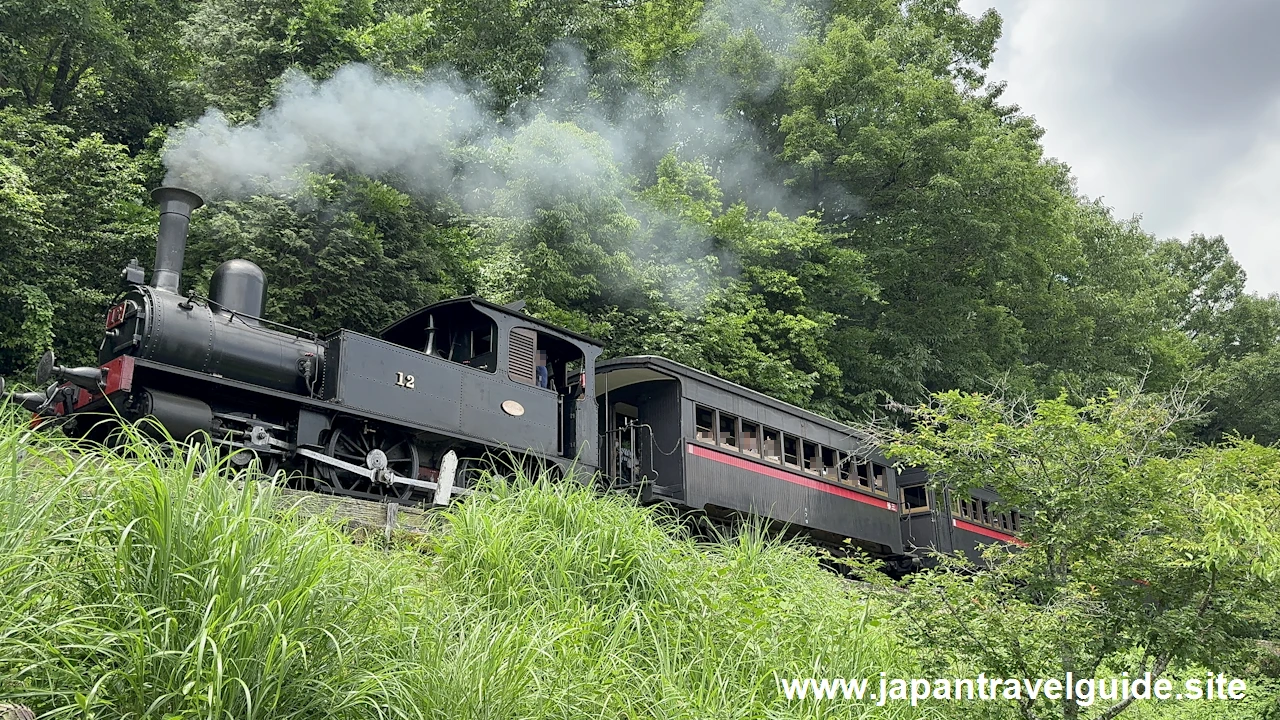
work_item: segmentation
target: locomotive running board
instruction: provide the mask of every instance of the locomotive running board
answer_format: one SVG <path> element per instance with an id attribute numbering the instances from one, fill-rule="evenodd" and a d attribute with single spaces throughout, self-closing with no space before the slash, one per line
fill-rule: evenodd
<path id="1" fill-rule="evenodd" d="M 464 495 L 471 494 L 471 490 L 452 487 L 452 473 L 448 473 L 445 481 L 439 484 L 434 482 L 415 479 L 400 476 L 390 471 L 384 471 L 382 480 L 395 484 L 399 484 L 431 490 L 441 491 L 441 484 L 443 487 L 444 498 L 437 498 L 435 504 L 444 505 L 448 503 L 449 495 Z M 296 451 L 298 455 L 354 473 L 376 482 L 377 478 L 373 470 L 340 460 L 316 451 L 299 447 Z M 453 462 L 456 469 L 456 454 Z M 447 470 L 447 456 L 445 469 Z M 442 477 L 447 474 L 442 472 Z"/>

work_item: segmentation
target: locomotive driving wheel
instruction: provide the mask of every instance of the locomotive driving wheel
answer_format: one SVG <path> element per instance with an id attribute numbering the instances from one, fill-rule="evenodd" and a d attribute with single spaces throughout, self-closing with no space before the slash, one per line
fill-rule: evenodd
<path id="1" fill-rule="evenodd" d="M 416 478 L 419 465 L 418 453 L 411 436 L 401 432 L 391 431 L 373 424 L 352 420 L 337 422 L 330 432 L 325 454 L 342 461 L 365 469 L 389 471 L 401 477 Z M 380 482 L 341 468 L 321 464 L 317 467 L 319 478 L 337 493 L 407 500 L 415 490 L 412 486 L 384 481 Z"/>

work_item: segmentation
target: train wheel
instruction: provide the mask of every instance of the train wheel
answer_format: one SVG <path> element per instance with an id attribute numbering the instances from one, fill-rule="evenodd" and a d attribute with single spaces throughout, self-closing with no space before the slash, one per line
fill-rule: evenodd
<path id="1" fill-rule="evenodd" d="M 418 453 L 411 437 L 403 433 L 386 430 L 375 425 L 350 420 L 337 423 L 331 431 L 326 450 L 329 456 L 363 468 L 369 466 L 370 458 L 377 450 L 385 456 L 387 469 L 403 477 L 416 478 L 418 471 Z M 321 464 L 318 469 L 319 476 L 333 491 L 366 496 L 388 497 L 403 500 L 408 500 L 415 490 L 412 486 L 397 484 L 380 484 L 360 475 L 338 468 Z"/>

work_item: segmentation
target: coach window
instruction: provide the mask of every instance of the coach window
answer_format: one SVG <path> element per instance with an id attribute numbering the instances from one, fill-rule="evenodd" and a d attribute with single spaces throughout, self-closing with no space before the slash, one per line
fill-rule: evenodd
<path id="1" fill-rule="evenodd" d="M 959 517 L 968 520 L 970 517 L 969 503 L 967 499 L 963 499 L 961 500 L 957 500 L 957 505 L 959 509 Z"/>
<path id="2" fill-rule="evenodd" d="M 757 424 L 745 420 L 741 420 L 741 448 L 744 453 L 759 456 L 760 452 L 759 437 L 760 439 L 759 428 Z"/>
<path id="3" fill-rule="evenodd" d="M 988 501 L 980 501 L 979 521 L 986 526 L 991 524 L 991 520 L 990 507 Z"/>
<path id="4" fill-rule="evenodd" d="M 728 447 L 738 449 L 737 420 L 735 416 L 719 413 L 719 444 Z"/>
<path id="5" fill-rule="evenodd" d="M 799 457 L 798 440 L 795 436 L 789 435 L 783 435 L 784 461 L 785 464 L 795 467 L 799 467 L 800 462 Z"/>
<path id="6" fill-rule="evenodd" d="M 835 450 L 824 446 L 821 448 L 822 470 L 822 475 L 829 479 L 836 480 L 838 469 L 837 454 Z"/>
<path id="7" fill-rule="evenodd" d="M 912 515 L 930 512 L 930 508 L 926 486 L 922 485 L 920 486 L 910 487 L 901 489 L 901 501 L 906 514 Z"/>
<path id="8" fill-rule="evenodd" d="M 696 430 L 696 436 L 699 441 L 711 443 L 715 443 L 714 424 L 714 411 L 700 406 L 696 406 L 695 416 Z"/>
<path id="9" fill-rule="evenodd" d="M 837 451 L 835 454 L 835 468 L 832 474 L 834 479 L 841 484 L 850 485 L 855 485 L 856 481 L 852 477 L 849 470 L 852 460 L 848 455 Z"/>
<path id="10" fill-rule="evenodd" d="M 1011 523 L 1013 532 L 1017 533 L 1021 531 L 1021 520 L 1020 513 L 1016 510 L 1011 512 Z"/>
<path id="11" fill-rule="evenodd" d="M 840 469 L 840 478 L 842 483 L 851 486 L 858 486 L 858 464 L 856 458 L 850 455 L 842 455 L 842 461 Z"/>
<path id="12" fill-rule="evenodd" d="M 781 442 L 780 433 L 776 430 L 769 428 L 764 428 L 763 432 L 764 446 L 764 458 L 773 462 L 781 462 Z"/>
<path id="13" fill-rule="evenodd" d="M 888 494 L 887 483 L 887 467 L 876 464 L 872 464 L 873 476 L 873 489 L 875 493 L 886 495 Z"/>
<path id="14" fill-rule="evenodd" d="M 803 469 L 814 474 L 819 474 L 822 469 L 820 456 L 818 450 L 818 446 L 814 443 L 806 441 L 802 442 L 803 456 Z"/>
<path id="15" fill-rule="evenodd" d="M 870 463 L 857 463 L 857 482 L 860 487 L 866 489 L 871 489 L 871 480 L 872 472 Z"/>

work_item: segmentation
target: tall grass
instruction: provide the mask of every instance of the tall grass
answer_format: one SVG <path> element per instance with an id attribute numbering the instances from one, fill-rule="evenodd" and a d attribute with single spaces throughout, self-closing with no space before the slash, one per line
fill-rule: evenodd
<path id="1" fill-rule="evenodd" d="M 809 552 L 747 532 L 726 544 L 699 545 L 657 514 L 619 497 L 602 498 L 577 485 L 516 476 L 439 515 L 438 531 L 426 537 L 398 539 L 391 547 L 356 543 L 324 521 L 289 512 L 269 483 L 237 483 L 234 472 L 195 446 L 171 452 L 135 435 L 123 453 L 73 453 L 69 441 L 30 431 L 8 416 L 0 421 L 0 702 L 24 702 L 49 718 L 628 718 L 922 717 L 922 708 L 786 701 L 777 690 L 774 676 L 912 676 L 910 659 L 878 622 L 880 610 L 853 586 L 822 570 Z"/>

